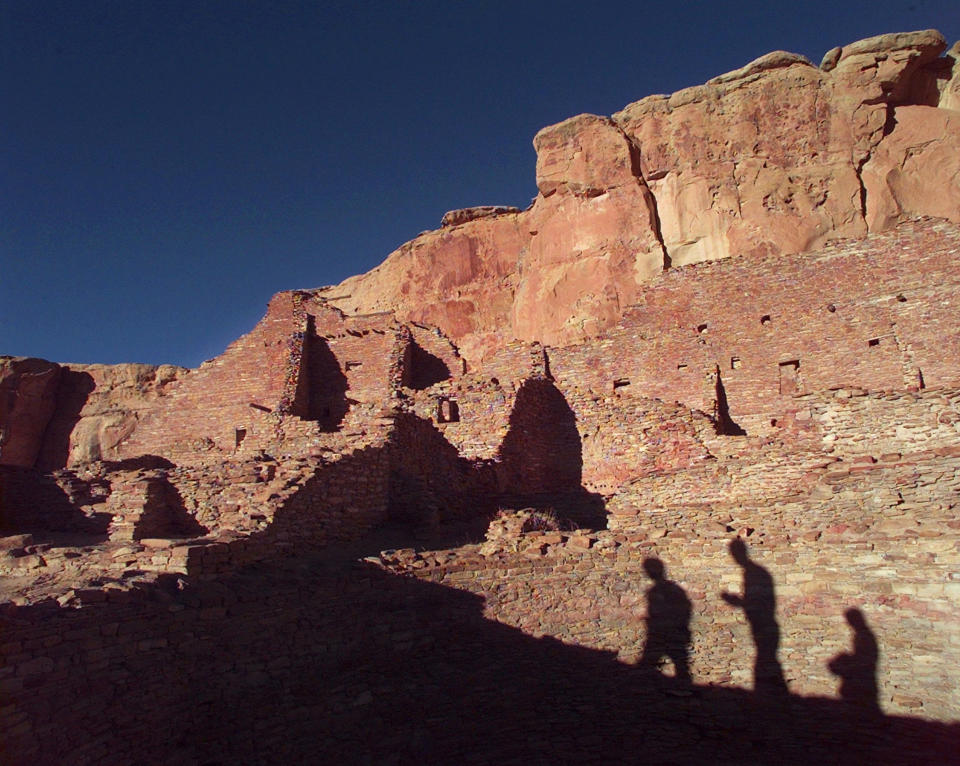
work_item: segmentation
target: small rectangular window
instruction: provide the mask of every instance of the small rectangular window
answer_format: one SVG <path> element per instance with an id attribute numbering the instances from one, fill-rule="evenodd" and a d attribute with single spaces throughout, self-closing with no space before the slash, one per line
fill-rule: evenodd
<path id="1" fill-rule="evenodd" d="M 800 364 L 799 360 L 792 360 L 779 363 L 779 390 L 780 394 L 789 396 L 801 393 L 801 383 L 799 371 Z"/>

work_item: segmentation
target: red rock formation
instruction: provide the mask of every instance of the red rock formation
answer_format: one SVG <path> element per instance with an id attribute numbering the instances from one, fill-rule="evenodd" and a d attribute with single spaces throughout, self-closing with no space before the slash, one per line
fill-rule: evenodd
<path id="1" fill-rule="evenodd" d="M 186 374 L 187 370 L 169 365 L 155 366 L 139 364 L 101 365 L 61 365 L 41 359 L 2 357 L 0 361 L 0 464 L 49 470 L 75 464 L 116 457 L 114 448 L 135 429 L 138 419 L 163 395 L 168 384 Z"/>
<path id="2" fill-rule="evenodd" d="M 802 57 L 778 50 L 737 70 L 668 96 L 650 96 L 607 118 L 585 114 L 544 129 L 536 135 L 538 196 L 528 210 L 473 208 L 446 214 L 442 230 L 420 234 L 368 274 L 352 278 L 326 292 L 331 302 L 348 313 L 396 310 L 401 320 L 425 321 L 440 326 L 474 362 L 514 338 L 564 346 L 594 336 L 617 321 L 642 285 L 664 268 L 740 254 L 773 254 L 814 250 L 831 239 L 862 236 L 915 216 L 930 215 L 960 221 L 960 138 L 957 113 L 960 97 L 957 45 L 941 58 L 947 43 L 937 31 L 926 31 L 873 37 L 828 52 L 819 69 Z"/>
<path id="3" fill-rule="evenodd" d="M 27 467 L 33 467 L 40 449 L 44 432 L 56 405 L 56 394 L 61 372 L 59 365 L 39 359 L 15 357 L 1 357 L 0 362 L 0 464 Z"/>

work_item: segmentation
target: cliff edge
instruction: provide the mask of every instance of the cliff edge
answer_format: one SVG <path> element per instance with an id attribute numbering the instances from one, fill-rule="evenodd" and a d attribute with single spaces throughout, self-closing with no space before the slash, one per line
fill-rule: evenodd
<path id="1" fill-rule="evenodd" d="M 928 30 L 874 37 L 830 50 L 818 67 L 800 55 L 776 51 L 696 87 L 639 100 L 610 117 L 580 115 L 541 130 L 534 139 L 538 195 L 526 211 L 496 206 L 447 212 L 440 229 L 424 233 L 397 249 L 379 267 L 324 291 L 325 298 L 349 315 L 394 310 L 400 319 L 439 325 L 474 363 L 515 338 L 559 346 L 580 342 L 613 325 L 637 298 L 639 287 L 667 268 L 736 255 L 795 253 L 815 249 L 833 239 L 862 237 L 923 215 L 960 221 L 960 43 L 949 49 L 940 32 Z"/>

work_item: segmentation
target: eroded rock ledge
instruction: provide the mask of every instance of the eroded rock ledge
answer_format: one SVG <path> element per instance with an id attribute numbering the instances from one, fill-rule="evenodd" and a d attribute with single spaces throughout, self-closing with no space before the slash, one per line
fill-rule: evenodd
<path id="1" fill-rule="evenodd" d="M 862 237 L 924 214 L 960 221 L 960 71 L 957 45 L 950 49 L 940 32 L 927 30 L 878 36 L 832 49 L 819 68 L 802 56 L 782 51 L 767 54 L 739 69 L 677 93 L 645 97 L 610 117 L 583 114 L 542 130 L 536 135 L 538 196 L 527 211 L 489 206 L 449 212 L 440 230 L 424 233 L 402 246 L 374 270 L 330 289 L 330 301 L 350 315 L 395 309 L 401 319 L 438 325 L 458 344 L 467 360 L 478 361 L 514 338 L 564 346 L 594 336 L 615 323 L 636 298 L 639 287 L 666 268 L 731 256 L 805 252 L 838 238 Z"/>

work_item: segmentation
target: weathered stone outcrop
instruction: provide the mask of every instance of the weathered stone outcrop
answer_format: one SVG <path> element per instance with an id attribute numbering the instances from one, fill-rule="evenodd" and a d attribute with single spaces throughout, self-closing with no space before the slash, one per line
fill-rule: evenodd
<path id="1" fill-rule="evenodd" d="M 185 375 L 189 371 L 170 365 L 121 364 L 115 365 L 62 365 L 40 359 L 2 357 L 0 364 L 0 464 L 39 468 L 49 470 L 118 456 L 115 448 L 132 433 L 138 421 L 165 392 L 167 385 Z"/>
<path id="2" fill-rule="evenodd" d="M 937 31 L 930 30 L 872 37 L 829 51 L 819 69 L 804 57 L 778 50 L 697 87 L 640 100 L 609 118 L 583 114 L 541 131 L 536 135 L 538 195 L 530 209 L 472 208 L 447 214 L 442 230 L 423 234 L 402 247 L 371 273 L 350 279 L 326 293 L 334 304 L 352 314 L 396 309 L 400 318 L 437 324 L 457 342 L 466 358 L 477 361 L 515 337 L 563 346 L 593 336 L 615 323 L 636 297 L 638 287 L 667 267 L 727 257 L 799 252 L 815 249 L 832 239 L 862 236 L 923 214 L 960 221 L 960 175 L 956 172 L 960 148 L 955 110 L 960 108 L 956 45 L 943 57 L 946 42 Z"/>
<path id="3" fill-rule="evenodd" d="M 0 464 L 27 467 L 33 467 L 41 447 L 44 432 L 56 405 L 61 372 L 60 366 L 42 359 L 15 357 L 0 357 Z"/>
<path id="4" fill-rule="evenodd" d="M 118 457 L 117 447 L 132 433 L 140 419 L 164 397 L 170 384 L 186 376 L 190 371 L 171 365 L 122 364 L 114 365 L 72 365 L 65 365 L 58 395 L 58 404 L 49 423 L 37 466 L 46 470 Z"/>
<path id="5" fill-rule="evenodd" d="M 442 216 L 441 226 L 444 227 L 458 226 L 473 220 L 492 217 L 507 214 L 519 213 L 521 209 L 510 206 L 476 206 L 472 207 L 459 209 L 449 211 Z"/>

